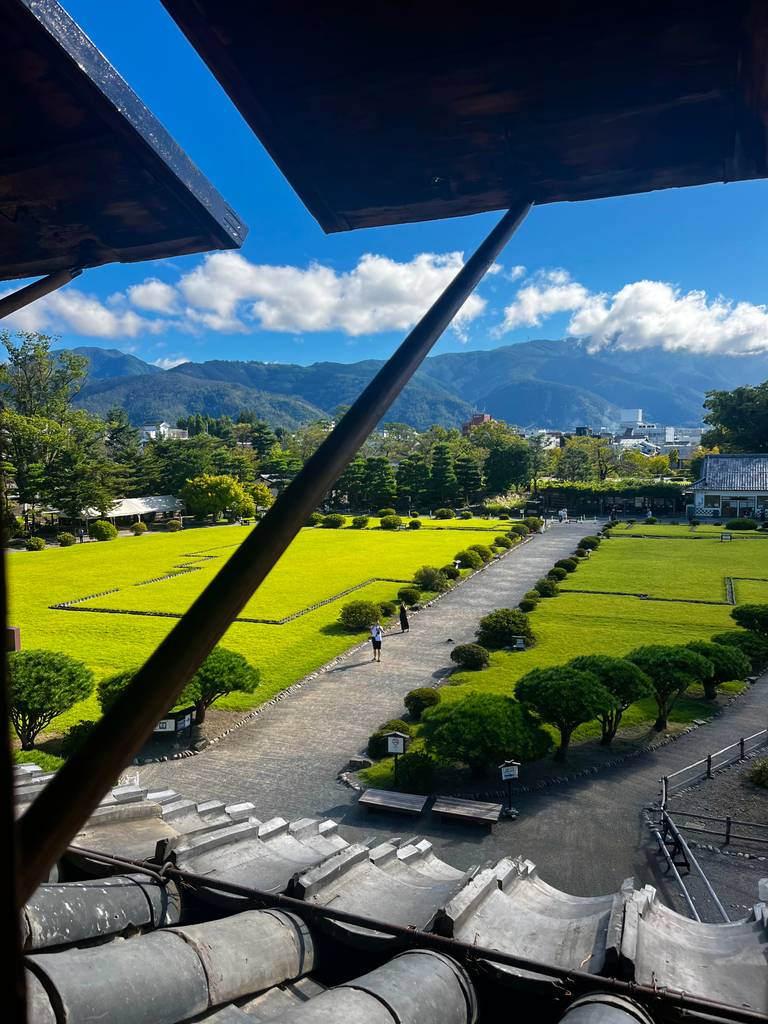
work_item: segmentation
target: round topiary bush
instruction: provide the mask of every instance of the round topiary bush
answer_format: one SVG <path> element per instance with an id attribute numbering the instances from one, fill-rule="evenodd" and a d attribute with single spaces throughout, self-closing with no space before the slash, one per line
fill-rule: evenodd
<path id="1" fill-rule="evenodd" d="M 330 529 L 338 529 L 343 527 L 345 523 L 345 517 L 340 514 L 330 514 L 325 516 L 321 524 L 323 528 Z"/>
<path id="2" fill-rule="evenodd" d="M 738 531 L 755 530 L 759 527 L 757 523 L 754 519 L 748 518 L 740 518 L 727 521 L 725 525 L 726 530 L 733 531 Z"/>
<path id="3" fill-rule="evenodd" d="M 381 725 L 369 738 L 367 746 L 367 751 L 369 756 L 375 759 L 379 759 L 387 756 L 388 752 L 388 745 L 386 734 L 390 732 L 399 732 L 409 736 L 412 735 L 412 727 L 407 723 L 402 720 L 390 720 Z"/>
<path id="4" fill-rule="evenodd" d="M 533 632 L 527 615 L 518 609 L 502 608 L 494 611 L 480 619 L 479 626 L 475 634 L 478 644 L 488 649 L 503 648 L 512 645 L 516 637 L 522 636 L 532 642 Z"/>
<path id="5" fill-rule="evenodd" d="M 578 566 L 578 562 L 576 558 L 566 557 L 567 558 L 560 559 L 555 562 L 555 567 L 565 569 L 567 573 L 575 571 Z"/>
<path id="6" fill-rule="evenodd" d="M 446 520 L 454 518 L 454 513 L 451 509 L 447 508 L 438 508 L 434 513 L 434 519 Z"/>
<path id="7" fill-rule="evenodd" d="M 306 524 L 309 527 L 315 527 L 323 523 L 325 517 L 321 513 L 313 512 L 308 518 Z"/>
<path id="8" fill-rule="evenodd" d="M 369 522 L 369 517 L 364 515 L 352 517 L 351 525 L 353 529 L 364 529 L 368 526 Z"/>
<path id="9" fill-rule="evenodd" d="M 527 526 L 530 531 L 536 533 L 540 532 L 544 524 L 543 520 L 539 517 L 535 516 L 528 516 L 523 519 L 523 523 Z"/>
<path id="10" fill-rule="evenodd" d="M 397 768 L 397 789 L 402 792 L 422 794 L 428 794 L 433 787 L 436 763 L 425 751 L 410 751 L 399 758 Z"/>
<path id="11" fill-rule="evenodd" d="M 397 606 L 394 602 L 388 601 L 379 602 L 379 608 L 382 618 L 390 618 L 397 612 Z"/>
<path id="12" fill-rule="evenodd" d="M 499 520 L 508 520 L 510 516 L 506 513 L 501 513 L 497 516 Z"/>
<path id="13" fill-rule="evenodd" d="M 555 566 L 546 574 L 548 578 L 556 582 L 560 582 L 566 578 L 568 574 L 567 570 L 561 567 Z"/>
<path id="14" fill-rule="evenodd" d="M 350 602 L 342 607 L 339 617 L 341 623 L 349 630 L 360 631 L 367 629 L 377 622 L 380 616 L 380 610 L 378 604 L 370 601 L 359 600 Z"/>
<path id="15" fill-rule="evenodd" d="M 590 550 L 594 550 L 600 545 L 600 537 L 589 535 L 580 540 L 579 547 Z"/>
<path id="16" fill-rule="evenodd" d="M 441 593 L 449 588 L 449 581 L 439 568 L 432 566 L 421 566 L 414 574 L 413 581 L 420 590 Z"/>
<path id="17" fill-rule="evenodd" d="M 538 592 L 541 597 L 548 598 L 556 596 L 559 594 L 559 589 L 556 582 L 554 580 L 546 578 L 542 578 L 534 585 L 534 589 Z"/>
<path id="18" fill-rule="evenodd" d="M 474 551 L 479 555 L 483 562 L 489 562 L 493 556 L 493 553 L 488 546 L 480 544 L 474 544 L 469 546 L 468 550 Z"/>
<path id="19" fill-rule="evenodd" d="M 507 535 L 510 537 L 516 537 L 522 538 L 529 535 L 530 531 L 526 524 L 522 522 L 512 523 Z"/>
<path id="20" fill-rule="evenodd" d="M 409 606 L 412 606 L 418 603 L 420 599 L 420 591 L 413 587 L 403 587 L 398 590 L 397 596 L 399 600 Z"/>
<path id="21" fill-rule="evenodd" d="M 483 560 L 477 552 L 473 550 L 463 550 L 456 553 L 455 559 L 459 564 L 460 568 L 476 570 L 483 566 Z"/>
<path id="22" fill-rule="evenodd" d="M 489 663 L 489 653 L 486 648 L 478 644 L 468 643 L 470 644 L 461 644 L 454 647 L 450 654 L 451 660 L 464 669 L 479 670 L 488 667 Z"/>
<path id="23" fill-rule="evenodd" d="M 436 705 L 440 702 L 441 696 L 440 691 L 432 688 L 422 687 L 413 690 L 406 694 L 404 701 L 405 706 L 411 717 L 418 721 L 425 710 Z"/>
<path id="24" fill-rule="evenodd" d="M 646 525 L 652 525 L 657 523 L 657 518 L 651 515 L 650 515 L 646 517 L 645 522 Z"/>
<path id="25" fill-rule="evenodd" d="M 494 544 L 497 548 L 510 549 L 513 545 L 512 541 L 508 537 L 499 535 L 494 538 Z"/>
<path id="26" fill-rule="evenodd" d="M 518 604 L 518 608 L 523 612 L 527 613 L 535 610 L 538 604 L 538 593 L 537 596 L 537 601 L 527 597 L 523 597 Z"/>
<path id="27" fill-rule="evenodd" d="M 96 520 L 89 525 L 88 532 L 91 537 L 98 541 L 109 541 L 114 539 L 118 536 L 118 532 L 115 526 L 106 520 Z"/>
<path id="28" fill-rule="evenodd" d="M 396 515 L 396 510 L 393 508 L 383 508 L 378 510 L 377 514 L 379 518 L 383 518 Z"/>
<path id="29" fill-rule="evenodd" d="M 33 536 L 25 540 L 25 547 L 27 551 L 41 551 L 46 547 L 46 543 L 43 537 Z"/>
<path id="30" fill-rule="evenodd" d="M 140 536 L 146 533 L 148 529 L 147 524 L 143 522 L 138 522 L 132 525 L 131 530 L 134 536 Z"/>
<path id="31" fill-rule="evenodd" d="M 166 522 L 165 528 L 167 532 L 177 532 L 181 531 L 183 527 L 183 522 L 179 519 L 171 519 Z"/>
<path id="32" fill-rule="evenodd" d="M 85 664 L 62 653 L 44 650 L 27 649 L 10 653 L 7 658 L 9 718 L 21 742 L 21 750 L 32 750 L 38 734 L 49 726 L 53 719 L 89 696 L 93 688 L 93 673 Z"/>
<path id="33" fill-rule="evenodd" d="M 419 512 L 415 511 L 411 511 L 409 514 L 411 519 L 412 518 L 419 518 L 420 514 Z"/>
<path id="34" fill-rule="evenodd" d="M 448 580 L 455 580 L 459 579 L 461 574 L 459 569 L 455 565 L 451 564 L 452 565 L 443 566 L 440 571 Z"/>
<path id="35" fill-rule="evenodd" d="M 91 720 L 82 720 L 68 728 L 61 742 L 61 754 L 66 758 L 71 757 L 84 743 L 88 739 L 96 725 L 96 722 Z"/>
<path id="36" fill-rule="evenodd" d="M 76 538 L 74 534 L 65 531 L 57 534 L 56 539 L 60 547 L 66 547 L 74 545 L 76 542 Z"/>
<path id="37" fill-rule="evenodd" d="M 396 515 L 387 515 L 389 516 L 382 517 L 380 521 L 380 526 L 382 530 L 391 530 L 391 531 L 400 529 L 403 524 L 401 518 Z"/>
<path id="38" fill-rule="evenodd" d="M 576 557 L 581 559 L 589 557 L 589 549 L 581 547 L 578 547 L 574 553 Z"/>
<path id="39" fill-rule="evenodd" d="M 459 514 L 458 518 L 463 520 L 467 520 L 472 518 L 472 512 L 468 510 L 462 510 Z"/>
<path id="40" fill-rule="evenodd" d="M 762 788 L 768 789 L 768 758 L 757 761 L 752 767 L 749 773 L 749 778 L 752 783 Z"/>
<path id="41" fill-rule="evenodd" d="M 421 521 L 418 519 L 410 519 L 408 523 L 408 528 L 412 530 L 420 529 L 422 525 Z"/>

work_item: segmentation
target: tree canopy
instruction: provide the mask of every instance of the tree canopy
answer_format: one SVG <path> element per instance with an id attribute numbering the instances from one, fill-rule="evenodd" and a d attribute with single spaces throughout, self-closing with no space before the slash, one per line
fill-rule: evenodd
<path id="1" fill-rule="evenodd" d="M 768 380 L 756 386 L 739 387 L 731 391 L 712 390 L 707 392 L 704 403 L 705 412 L 704 421 L 711 428 L 703 434 L 702 443 L 708 447 L 716 446 L 723 452 L 768 452 Z"/>
<path id="2" fill-rule="evenodd" d="M 716 687 L 720 684 L 733 680 L 744 680 L 751 673 L 751 664 L 749 658 L 738 647 L 704 641 L 694 641 L 686 645 L 692 650 L 706 658 L 713 665 L 713 672 L 712 676 L 704 680 L 705 698 L 713 701 L 716 697 Z"/>
<path id="3" fill-rule="evenodd" d="M 560 733 L 560 744 L 555 755 L 555 760 L 565 761 L 573 731 L 580 725 L 596 718 L 608 710 L 616 707 L 616 699 L 602 684 L 594 674 L 567 666 L 560 666 L 546 669 L 534 669 L 519 680 L 515 690 L 516 698 L 537 713 L 542 720 L 556 727 Z"/>
<path id="4" fill-rule="evenodd" d="M 712 663 L 697 652 L 683 646 L 648 645 L 637 648 L 627 655 L 627 659 L 637 665 L 651 680 L 657 705 L 658 713 L 654 727 L 657 732 L 667 729 L 669 715 L 680 695 L 692 685 L 703 684 L 712 677 L 714 672 Z"/>
<path id="5" fill-rule="evenodd" d="M 743 628 L 763 636 L 768 636 L 768 605 L 756 604 L 745 604 L 734 607 L 731 611 L 731 617 Z"/>
<path id="6" fill-rule="evenodd" d="M 578 657 L 570 661 L 567 667 L 582 672 L 588 672 L 596 678 L 614 698 L 614 703 L 604 708 L 598 715 L 602 731 L 601 743 L 606 746 L 611 743 L 620 725 L 623 714 L 632 704 L 652 693 L 652 685 L 650 679 L 633 663 L 626 659 L 602 655 L 587 655 Z"/>
<path id="7" fill-rule="evenodd" d="M 36 736 L 51 723 L 55 717 L 70 709 L 73 705 L 89 696 L 93 688 L 94 676 L 87 666 L 65 654 L 52 651 L 31 649 L 11 653 L 8 657 L 9 697 L 9 716 L 21 743 L 22 750 L 32 750 Z"/>

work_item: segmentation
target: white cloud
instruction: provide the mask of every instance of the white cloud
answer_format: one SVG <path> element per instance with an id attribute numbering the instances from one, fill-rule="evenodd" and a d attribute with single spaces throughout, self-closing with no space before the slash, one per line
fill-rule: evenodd
<path id="1" fill-rule="evenodd" d="M 508 270 L 507 276 L 510 281 L 515 281 L 523 277 L 526 272 L 526 267 L 523 265 L 515 265 Z"/>
<path id="2" fill-rule="evenodd" d="M 154 364 L 164 370 L 169 369 L 187 362 L 189 362 L 189 357 L 182 355 L 172 355 L 168 357 L 158 358 L 153 361 Z"/>
<path id="3" fill-rule="evenodd" d="M 74 288 L 68 287 L 45 296 L 6 318 L 7 325 L 16 329 L 34 331 L 73 332 L 82 336 L 100 338 L 114 338 L 135 337 L 141 333 L 163 330 L 162 322 L 145 320 L 133 311 L 107 308 L 96 296 L 86 294 Z"/>
<path id="4" fill-rule="evenodd" d="M 524 286 L 518 291 L 514 301 L 504 309 L 504 320 L 497 333 L 503 333 L 521 326 L 540 326 L 543 320 L 556 313 L 573 311 L 582 307 L 589 297 L 587 289 L 577 282 L 572 281 L 567 271 L 558 268 L 535 275 L 531 283 Z"/>
<path id="5" fill-rule="evenodd" d="M 210 255 L 194 270 L 180 279 L 179 287 L 188 304 L 187 317 L 214 330 L 253 329 L 254 325 L 266 330 L 290 333 L 338 330 L 352 337 L 392 330 L 404 330 L 412 326 L 456 274 L 463 264 L 463 254 L 455 252 L 444 254 L 422 253 L 403 263 L 373 253 L 362 256 L 352 271 L 340 273 L 329 267 L 314 263 L 305 268 L 254 264 L 235 252 Z M 486 301 L 475 294 L 466 302 L 457 319 L 459 326 L 467 324 L 484 310 Z"/>
<path id="6" fill-rule="evenodd" d="M 174 287 L 156 278 L 149 278 L 143 282 L 128 288 L 128 298 L 133 305 L 143 310 L 153 312 L 170 314 L 176 312 L 177 308 L 178 293 Z"/>

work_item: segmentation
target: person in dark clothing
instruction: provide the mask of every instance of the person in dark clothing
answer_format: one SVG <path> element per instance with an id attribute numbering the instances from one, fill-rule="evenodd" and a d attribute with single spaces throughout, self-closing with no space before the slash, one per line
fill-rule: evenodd
<path id="1" fill-rule="evenodd" d="M 409 622 L 405 603 L 401 601 L 399 609 L 399 616 L 401 628 L 401 632 L 409 632 Z"/>
<path id="2" fill-rule="evenodd" d="M 82 526 L 81 526 L 78 531 L 79 542 L 82 543 L 84 542 L 84 538 L 85 532 Z"/>

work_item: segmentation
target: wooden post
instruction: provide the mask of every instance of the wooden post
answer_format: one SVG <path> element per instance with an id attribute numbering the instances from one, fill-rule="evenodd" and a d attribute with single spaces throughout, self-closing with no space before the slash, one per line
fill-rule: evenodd
<path id="1" fill-rule="evenodd" d="M 730 841 L 731 831 L 731 816 L 726 816 L 725 821 L 725 834 L 724 845 L 728 845 Z"/>
<path id="2" fill-rule="evenodd" d="M 745 740 L 742 736 L 739 741 L 740 753 L 740 758 L 742 761 L 745 757 Z"/>
<path id="3" fill-rule="evenodd" d="M 712 772 L 712 755 L 708 753 L 707 758 L 707 770 L 706 777 L 710 779 L 713 777 Z"/>

